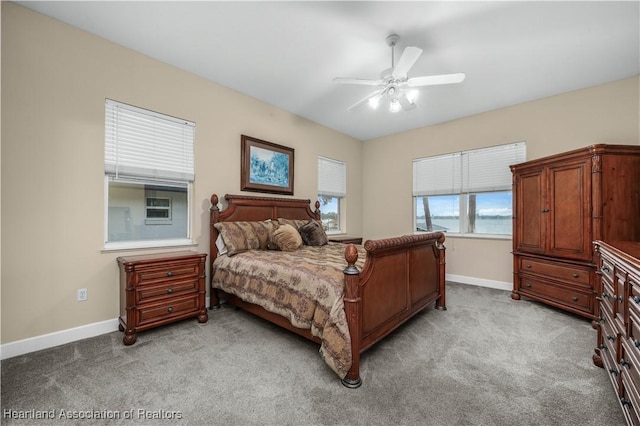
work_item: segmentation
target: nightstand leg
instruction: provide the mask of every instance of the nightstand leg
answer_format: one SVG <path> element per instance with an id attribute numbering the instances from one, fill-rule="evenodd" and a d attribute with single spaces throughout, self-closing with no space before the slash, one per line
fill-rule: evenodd
<path id="1" fill-rule="evenodd" d="M 134 332 L 130 330 L 129 330 L 125 332 L 125 336 L 123 337 L 123 341 L 124 345 L 132 345 L 136 342 L 137 338 L 137 334 Z"/>

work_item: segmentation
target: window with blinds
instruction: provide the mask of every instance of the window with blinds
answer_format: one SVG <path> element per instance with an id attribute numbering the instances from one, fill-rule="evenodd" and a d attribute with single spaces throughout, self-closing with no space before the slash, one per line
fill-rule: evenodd
<path id="1" fill-rule="evenodd" d="M 346 163 L 324 157 L 318 157 L 318 197 L 320 202 L 321 220 L 326 232 L 331 233 L 339 233 L 344 231 L 343 221 L 341 219 L 344 202 L 346 195 Z"/>
<path id="2" fill-rule="evenodd" d="M 104 163 L 105 179 L 105 249 L 151 247 L 190 244 L 190 192 L 194 176 L 194 159 L 193 148 L 195 136 L 195 123 L 107 99 L 105 103 L 105 159 Z"/>
<path id="3" fill-rule="evenodd" d="M 511 188 L 512 180 L 509 166 L 526 160 L 526 142 L 509 144 L 460 152 L 413 160 L 413 169 L 414 229 L 419 232 L 439 231 L 464 234 L 511 235 L 512 229 L 512 199 Z"/>

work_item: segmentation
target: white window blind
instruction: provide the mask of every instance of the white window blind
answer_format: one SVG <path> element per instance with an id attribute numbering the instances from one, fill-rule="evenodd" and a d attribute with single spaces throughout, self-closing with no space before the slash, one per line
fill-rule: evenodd
<path id="1" fill-rule="evenodd" d="M 346 197 L 346 163 L 323 157 L 318 157 L 318 194 L 320 195 L 336 197 Z"/>
<path id="2" fill-rule="evenodd" d="M 195 123 L 146 110 L 107 99 L 105 106 L 105 173 L 116 178 L 189 182 L 194 180 L 194 161 L 193 146 L 195 135 Z"/>
<path id="3" fill-rule="evenodd" d="M 517 143 L 497 146 L 413 160 L 413 196 L 437 195 L 511 190 L 512 179 L 509 165 L 526 161 L 526 142 Z"/>
<path id="4" fill-rule="evenodd" d="M 510 191 L 512 187 L 512 175 L 509 166 L 515 164 L 525 161 L 526 157 L 526 147 L 524 142 L 497 146 L 464 152 L 462 157 L 463 163 L 463 173 L 462 192 L 467 193 L 497 191 Z"/>
<path id="5" fill-rule="evenodd" d="M 435 195 L 460 193 L 461 189 L 462 176 L 461 165 L 461 152 L 413 160 L 413 196 Z"/>

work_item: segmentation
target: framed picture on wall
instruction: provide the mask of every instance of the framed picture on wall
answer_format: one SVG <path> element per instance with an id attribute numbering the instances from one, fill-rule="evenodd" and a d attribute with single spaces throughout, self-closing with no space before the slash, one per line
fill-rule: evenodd
<path id="1" fill-rule="evenodd" d="M 294 191 L 294 149 L 241 134 L 241 190 L 276 194 L 293 195 Z"/>

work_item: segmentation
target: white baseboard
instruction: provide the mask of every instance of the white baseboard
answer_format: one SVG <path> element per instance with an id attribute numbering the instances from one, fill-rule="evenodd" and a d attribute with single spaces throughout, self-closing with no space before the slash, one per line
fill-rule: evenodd
<path id="1" fill-rule="evenodd" d="M 60 331 L 0 345 L 0 359 L 5 359 L 37 351 L 96 336 L 112 332 L 118 330 L 119 320 L 116 318 L 95 323 L 88 324 Z M 207 297 L 205 306 L 209 307 L 209 297 Z"/>
<path id="2" fill-rule="evenodd" d="M 85 325 L 69 329 L 21 340 L 4 344 L 0 346 L 0 359 L 5 359 L 24 354 L 61 345 L 71 342 L 112 332 L 118 330 L 118 318 Z"/>
<path id="3" fill-rule="evenodd" d="M 474 285 L 478 286 L 485 287 L 502 290 L 511 291 L 513 288 L 513 284 L 510 282 L 505 282 L 485 279 L 473 277 L 450 274 L 446 274 L 445 277 L 446 281 L 456 282 L 464 284 Z"/>

